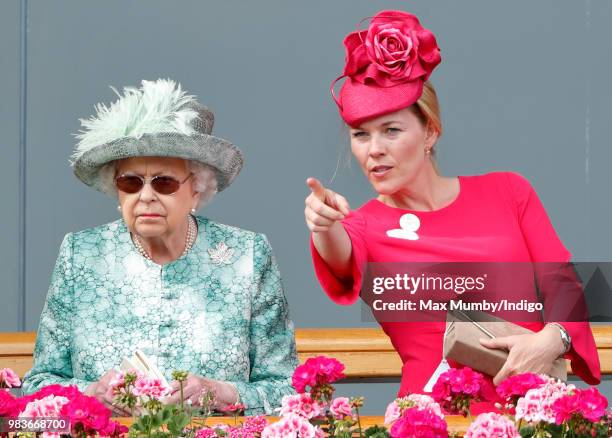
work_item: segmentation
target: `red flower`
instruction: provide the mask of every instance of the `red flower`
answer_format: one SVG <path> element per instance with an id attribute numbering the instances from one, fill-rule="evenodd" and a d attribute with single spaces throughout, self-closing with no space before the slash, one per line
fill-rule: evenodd
<path id="1" fill-rule="evenodd" d="M 422 409 L 415 407 L 405 410 L 400 418 L 395 421 L 390 431 L 391 437 L 396 438 L 413 437 L 436 438 L 448 438 L 447 422 L 429 409 Z"/>
<path id="2" fill-rule="evenodd" d="M 224 408 L 221 410 L 227 413 L 237 413 L 245 410 L 246 408 L 245 404 L 240 403 L 237 403 L 228 405 Z"/>
<path id="3" fill-rule="evenodd" d="M 106 428 L 111 417 L 111 411 L 95 398 L 79 394 L 68 402 L 62 409 L 62 414 L 70 418 L 73 429 L 77 424 L 81 424 L 85 430 L 98 431 Z"/>
<path id="4" fill-rule="evenodd" d="M 14 402 L 17 414 L 23 410 L 28 403 L 35 400 L 39 400 L 50 395 L 66 397 L 70 400 L 61 408 L 61 415 L 69 418 L 72 430 L 84 431 L 87 435 L 94 435 L 97 433 L 101 435 L 114 437 L 119 436 L 127 432 L 127 428 L 111 421 L 111 411 L 95 398 L 86 396 L 80 392 L 76 386 L 64 386 L 55 384 L 43 387 L 38 391 L 30 395 L 21 397 Z M 0 397 L 0 410 L 4 399 Z"/>
<path id="5" fill-rule="evenodd" d="M 489 381 L 485 379 L 484 375 L 475 371 L 468 367 L 462 368 L 452 368 L 441 374 L 434 386 L 432 390 L 432 397 L 447 411 L 453 414 L 461 414 L 466 416 L 469 411 L 470 402 L 479 400 L 496 401 L 497 397 L 494 387 Z"/>
<path id="6" fill-rule="evenodd" d="M 308 359 L 301 365 L 296 368 L 292 377 L 292 384 L 298 393 L 304 393 L 309 385 L 313 389 L 318 386 L 330 384 L 344 377 L 344 365 L 336 359 L 323 356 L 316 356 L 318 357 Z"/>
<path id="7" fill-rule="evenodd" d="M 21 409 L 21 405 L 16 398 L 11 395 L 8 391 L 0 390 L 0 417 L 17 417 Z"/>
<path id="8" fill-rule="evenodd" d="M 553 403 L 552 408 L 555 415 L 555 421 L 558 425 L 570 420 L 573 415 L 578 415 L 591 422 L 598 422 L 606 414 L 606 410 L 608 403 L 607 399 L 598 391 L 596 387 L 591 387 L 585 390 L 577 389 L 573 392 L 559 398 Z"/>
<path id="9" fill-rule="evenodd" d="M 505 400 L 518 398 L 524 396 L 528 390 L 539 387 L 546 383 L 549 380 L 537 374 L 531 373 L 521 373 L 523 374 L 514 375 L 507 378 L 497 386 L 496 391 L 499 396 Z"/>
<path id="10" fill-rule="evenodd" d="M 352 77 L 360 82 L 365 83 L 373 82 L 382 87 L 388 87 L 420 78 L 427 80 L 432 71 L 441 61 L 440 51 L 435 38 L 432 32 L 422 27 L 417 17 L 406 12 L 389 10 L 380 12 L 373 17 L 367 31 L 357 31 L 350 34 L 345 38 L 344 43 L 346 50 L 346 62 L 343 74 Z"/>
<path id="11" fill-rule="evenodd" d="M 110 437 L 113 438 L 117 437 L 121 437 L 129 431 L 128 427 L 121 424 L 113 421 L 109 421 L 106 427 L 98 431 L 100 436 Z"/>

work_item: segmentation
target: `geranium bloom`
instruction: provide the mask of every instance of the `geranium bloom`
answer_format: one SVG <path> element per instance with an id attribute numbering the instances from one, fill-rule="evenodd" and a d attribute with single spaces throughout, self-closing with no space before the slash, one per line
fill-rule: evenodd
<path id="1" fill-rule="evenodd" d="M 139 397 L 147 397 L 151 399 L 159 399 L 166 396 L 170 393 L 170 388 L 163 383 L 161 379 L 148 377 L 149 376 L 139 376 L 134 383 L 133 394 Z"/>
<path id="2" fill-rule="evenodd" d="M 585 390 L 579 389 L 566 394 L 556 399 L 552 406 L 555 417 L 555 423 L 560 424 L 571 419 L 573 415 L 578 415 L 587 420 L 593 422 L 599 421 L 606 413 L 606 409 L 608 405 L 607 399 L 595 387 L 591 387 Z"/>
<path id="3" fill-rule="evenodd" d="M 292 379 L 292 383 L 297 392 L 301 393 L 305 392 L 308 386 L 313 387 L 319 385 L 330 384 L 344 377 L 344 365 L 335 359 L 322 356 L 307 359 L 304 364 L 297 367 L 294 372 Z"/>
<path id="4" fill-rule="evenodd" d="M 538 422 L 542 421 L 548 423 L 555 423 L 555 414 L 552 408 L 555 401 L 571 391 L 575 390 L 575 386 L 556 381 L 555 379 L 551 379 L 542 386 L 527 391 L 526 395 L 518 400 L 516 408 L 516 420 L 522 419 L 529 422 Z"/>
<path id="5" fill-rule="evenodd" d="M 464 437 L 467 438 L 520 438 L 520 435 L 514 423 L 506 417 L 496 413 L 491 412 L 480 414 L 475 421 L 471 423 Z"/>
<path id="6" fill-rule="evenodd" d="M 421 409 L 414 407 L 405 410 L 402 415 L 393 425 L 390 430 L 390 433 L 393 438 L 417 437 L 438 438 L 448 438 L 447 422 L 441 418 L 430 409 Z"/>
<path id="7" fill-rule="evenodd" d="M 304 393 L 305 394 L 290 395 L 284 396 L 282 400 L 282 406 L 279 415 L 284 416 L 293 414 L 308 419 L 316 417 L 322 414 L 324 408 L 317 401 L 313 400 L 310 394 Z"/>
<path id="8" fill-rule="evenodd" d="M 528 390 L 539 387 L 548 382 L 549 378 L 545 376 L 532 373 L 521 373 L 523 374 L 514 375 L 507 378 L 496 387 L 496 392 L 502 399 L 507 400 L 524 396 Z"/>
<path id="9" fill-rule="evenodd" d="M 0 370 L 0 387 L 12 388 L 13 387 L 18 387 L 22 384 L 18 376 L 12 369 L 8 368 L 4 368 Z"/>
<path id="10" fill-rule="evenodd" d="M 269 423 L 265 416 L 261 415 L 260 416 L 248 417 L 242 426 L 242 430 L 246 433 L 250 433 L 254 435 L 256 434 L 260 434 L 263 430 Z"/>
<path id="11" fill-rule="evenodd" d="M 69 402 L 69 399 L 62 396 L 48 395 L 42 398 L 30 401 L 22 412 L 20 412 L 19 417 L 33 418 L 44 417 L 59 417 L 62 407 Z"/>
<path id="12" fill-rule="evenodd" d="M 5 417 L 14 417 L 18 415 L 21 409 L 17 399 L 13 395 L 8 392 L 4 391 L 0 391 L 0 416 Z"/>
<path id="13" fill-rule="evenodd" d="M 314 426 L 306 419 L 297 415 L 290 414 L 278 420 L 279 421 L 268 426 L 262 431 L 261 438 L 298 438 L 323 438 L 323 432 L 319 428 Z"/>
<path id="14" fill-rule="evenodd" d="M 330 410 L 336 419 L 342 419 L 347 416 L 352 417 L 353 415 L 353 410 L 349 398 L 345 397 L 338 397 L 333 400 L 330 406 Z"/>
<path id="15" fill-rule="evenodd" d="M 423 394 L 411 394 L 405 397 L 398 398 L 388 405 L 385 414 L 385 424 L 389 424 L 401 417 L 404 410 L 412 407 L 416 407 L 422 409 L 430 409 L 443 420 L 444 416 L 438 403 L 430 396 Z"/>
<path id="16" fill-rule="evenodd" d="M 494 401 L 498 398 L 495 390 L 491 383 L 485 379 L 484 375 L 475 371 L 468 367 L 458 369 L 452 368 L 441 374 L 434 386 L 432 392 L 432 397 L 447 411 L 454 414 L 459 413 L 467 416 L 471 400 L 479 400 Z"/>
<path id="17" fill-rule="evenodd" d="M 228 413 L 232 414 L 243 411 L 247 408 L 246 407 L 245 405 L 241 403 L 234 403 L 236 404 L 231 404 L 222 409 L 222 411 Z"/>

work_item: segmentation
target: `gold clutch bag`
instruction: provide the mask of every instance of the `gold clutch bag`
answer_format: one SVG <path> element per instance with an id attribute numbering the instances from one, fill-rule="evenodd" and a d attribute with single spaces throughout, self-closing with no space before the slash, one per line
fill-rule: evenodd
<path id="1" fill-rule="evenodd" d="M 508 356 L 508 352 L 500 349 L 490 349 L 481 345 L 479 341 L 480 338 L 492 338 L 532 333 L 534 332 L 524 327 L 480 311 L 467 311 L 451 310 L 447 312 L 446 328 L 443 346 L 444 357 L 494 377 L 503 366 Z M 566 381 L 567 377 L 566 359 L 560 357 L 554 361 L 550 376 Z"/>

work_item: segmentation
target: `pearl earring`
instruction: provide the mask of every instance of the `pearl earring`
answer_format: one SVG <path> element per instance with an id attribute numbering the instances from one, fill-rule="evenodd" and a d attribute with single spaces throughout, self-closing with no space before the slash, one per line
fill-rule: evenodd
<path id="1" fill-rule="evenodd" d="M 195 207 L 194 209 L 193 207 L 191 210 L 191 213 L 195 213 L 196 211 Z"/>
<path id="2" fill-rule="evenodd" d="M 119 206 L 118 204 L 117 209 L 120 213 L 122 209 L 121 205 L 120 204 Z"/>
<path id="3" fill-rule="evenodd" d="M 425 151 L 426 155 L 429 155 L 431 152 L 431 148 L 427 148 Z"/>

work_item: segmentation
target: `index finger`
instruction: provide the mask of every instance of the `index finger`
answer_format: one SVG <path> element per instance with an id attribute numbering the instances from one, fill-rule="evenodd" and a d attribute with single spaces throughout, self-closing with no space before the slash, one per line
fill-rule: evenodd
<path id="1" fill-rule="evenodd" d="M 325 188 L 320 181 L 313 177 L 309 177 L 306 181 L 307 184 L 311 190 L 314 195 L 321 200 L 325 200 Z"/>

